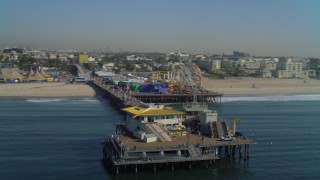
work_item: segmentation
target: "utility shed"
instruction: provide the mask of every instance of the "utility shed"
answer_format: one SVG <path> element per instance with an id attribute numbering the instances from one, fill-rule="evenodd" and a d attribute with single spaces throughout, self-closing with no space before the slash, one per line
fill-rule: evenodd
<path id="1" fill-rule="evenodd" d="M 157 136 L 154 134 L 145 134 L 144 138 L 144 142 L 148 143 L 152 142 L 156 142 L 157 140 Z"/>
<path id="2" fill-rule="evenodd" d="M 144 136 L 147 134 L 145 132 L 140 130 L 141 131 L 137 131 L 133 132 L 134 136 L 140 139 L 140 140 L 144 140 Z"/>
<path id="3" fill-rule="evenodd" d="M 204 110 L 200 112 L 199 115 L 200 124 L 205 124 L 213 122 L 216 122 L 218 118 L 217 117 L 218 115 L 216 111 L 206 110 Z"/>

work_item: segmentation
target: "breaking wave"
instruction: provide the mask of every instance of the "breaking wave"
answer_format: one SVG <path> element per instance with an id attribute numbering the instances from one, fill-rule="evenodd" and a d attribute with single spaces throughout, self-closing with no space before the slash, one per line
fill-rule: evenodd
<path id="1" fill-rule="evenodd" d="M 74 98 L 31 98 L 33 99 L 29 99 L 25 100 L 28 102 L 37 103 L 43 103 L 58 102 L 75 103 L 94 103 L 98 102 L 98 100 L 93 98 L 78 98 L 80 99 Z"/>
<path id="2" fill-rule="evenodd" d="M 226 96 L 222 97 L 222 102 L 226 102 L 245 101 L 320 101 L 320 94 L 311 94 L 307 95 L 306 94 L 302 95 L 269 95 L 251 96 Z"/>
<path id="3" fill-rule="evenodd" d="M 54 102 L 58 102 L 66 100 L 64 99 L 52 99 L 54 98 L 50 99 L 38 98 L 40 99 L 28 99 L 26 100 L 27 102 L 40 103 Z"/>

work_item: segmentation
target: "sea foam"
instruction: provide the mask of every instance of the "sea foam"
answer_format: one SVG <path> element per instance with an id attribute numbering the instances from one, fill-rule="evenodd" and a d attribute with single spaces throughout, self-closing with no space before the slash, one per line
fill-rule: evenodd
<path id="1" fill-rule="evenodd" d="M 41 98 L 37 99 L 28 99 L 26 100 L 27 102 L 40 103 L 55 102 L 60 102 L 66 100 L 64 99 L 50 98 Z"/>
<path id="2" fill-rule="evenodd" d="M 84 103 L 82 102 L 89 103 L 94 103 L 98 102 L 98 100 L 93 98 L 78 98 L 80 99 L 76 98 L 33 98 L 31 99 L 26 99 L 27 102 L 38 103 L 42 103 L 59 102 L 76 103 Z"/>
<path id="3" fill-rule="evenodd" d="M 286 95 L 278 94 L 276 95 L 269 95 L 251 96 L 226 96 L 222 97 L 222 102 L 226 102 L 245 101 L 320 101 L 320 94 L 302 94 L 296 95 L 298 94 L 292 95 Z"/>

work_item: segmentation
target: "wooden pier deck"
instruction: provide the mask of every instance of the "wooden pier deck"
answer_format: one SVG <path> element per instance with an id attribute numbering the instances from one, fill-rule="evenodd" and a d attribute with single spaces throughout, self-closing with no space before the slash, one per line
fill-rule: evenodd
<path id="1" fill-rule="evenodd" d="M 90 84 L 95 86 L 96 87 L 97 87 L 104 91 L 107 96 L 111 97 L 111 101 L 112 99 L 117 105 L 121 107 L 138 106 L 146 106 L 143 102 L 130 95 L 130 93 L 121 91 L 117 89 L 114 88 L 114 86 L 106 84 L 105 83 L 105 82 L 101 80 L 98 80 L 94 81 L 90 81 Z"/>
<path id="2" fill-rule="evenodd" d="M 117 89 L 113 86 L 106 83 L 101 79 L 97 79 L 93 81 L 88 82 L 98 88 L 99 88 L 105 92 L 105 94 L 112 98 L 115 102 L 122 107 L 135 106 L 145 106 L 144 102 L 145 103 L 179 103 L 192 102 L 194 97 L 194 94 L 160 94 L 148 93 L 144 93 L 129 91 L 125 91 Z M 223 95 L 224 94 L 207 91 L 205 92 L 199 92 L 195 94 L 197 97 L 198 102 L 211 102 L 220 103 Z"/>
<path id="3" fill-rule="evenodd" d="M 142 150 L 155 151 L 159 151 L 159 149 L 168 149 L 166 150 L 175 149 L 185 149 L 189 145 L 213 146 L 239 145 L 248 144 L 253 144 L 256 142 L 255 141 L 248 139 L 236 138 L 235 140 L 231 141 L 220 141 L 219 138 L 213 138 L 205 136 L 201 136 L 194 134 L 189 134 L 191 135 L 180 136 L 176 136 L 173 141 L 160 142 L 156 142 L 146 143 L 138 139 L 123 135 L 119 135 L 115 136 L 121 140 L 119 141 L 126 142 L 126 147 L 128 148 L 127 152 L 141 152 Z"/>
<path id="4" fill-rule="evenodd" d="M 131 96 L 141 101 L 149 103 L 179 103 L 192 102 L 194 97 L 194 94 L 163 94 L 143 93 L 132 93 Z M 220 93 L 210 92 L 200 92 L 196 94 L 198 102 L 215 102 L 220 103 L 221 101 L 221 97 L 224 95 Z"/>
<path id="5" fill-rule="evenodd" d="M 176 136 L 173 141 L 167 142 L 158 142 L 146 143 L 140 140 L 127 135 L 114 135 L 108 136 L 106 140 L 101 142 L 103 149 L 103 158 L 118 174 L 120 169 L 124 169 L 129 165 L 134 168 L 136 172 L 144 165 L 152 166 L 154 171 L 158 168 L 164 166 L 170 166 L 174 170 L 174 166 L 180 164 L 178 163 L 187 164 L 191 169 L 191 164 L 197 162 L 197 163 L 202 162 L 207 165 L 226 156 L 230 161 L 234 160 L 237 152 L 239 157 L 245 160 L 249 159 L 249 146 L 256 143 L 256 141 L 245 138 L 237 138 L 232 141 L 221 141 L 217 138 L 214 138 L 193 134 L 182 136 Z M 242 148 L 244 145 L 244 151 Z M 225 151 L 222 151 L 223 147 Z"/>

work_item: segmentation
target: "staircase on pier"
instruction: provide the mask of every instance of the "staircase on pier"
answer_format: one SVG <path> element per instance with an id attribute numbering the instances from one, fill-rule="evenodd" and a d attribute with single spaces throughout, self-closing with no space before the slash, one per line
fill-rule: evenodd
<path id="1" fill-rule="evenodd" d="M 217 129 L 219 138 L 223 137 L 227 135 L 228 135 L 226 124 L 225 122 L 217 121 Z"/>
<path id="2" fill-rule="evenodd" d="M 217 138 L 219 138 L 217 126 L 217 123 L 215 122 L 211 122 L 213 123 L 209 123 L 210 127 L 210 132 L 212 137 Z"/>
<path id="3" fill-rule="evenodd" d="M 220 138 L 225 136 L 228 135 L 227 127 L 225 122 L 219 121 L 215 121 L 209 124 L 210 126 L 210 131 L 211 135 L 215 138 Z"/>
<path id="4" fill-rule="evenodd" d="M 169 136 L 167 132 L 163 131 L 165 130 L 163 129 L 156 124 L 154 123 L 150 123 L 152 124 L 147 124 L 147 126 L 151 131 L 152 133 L 156 135 L 161 142 L 169 141 L 173 141 L 171 137 Z"/>

